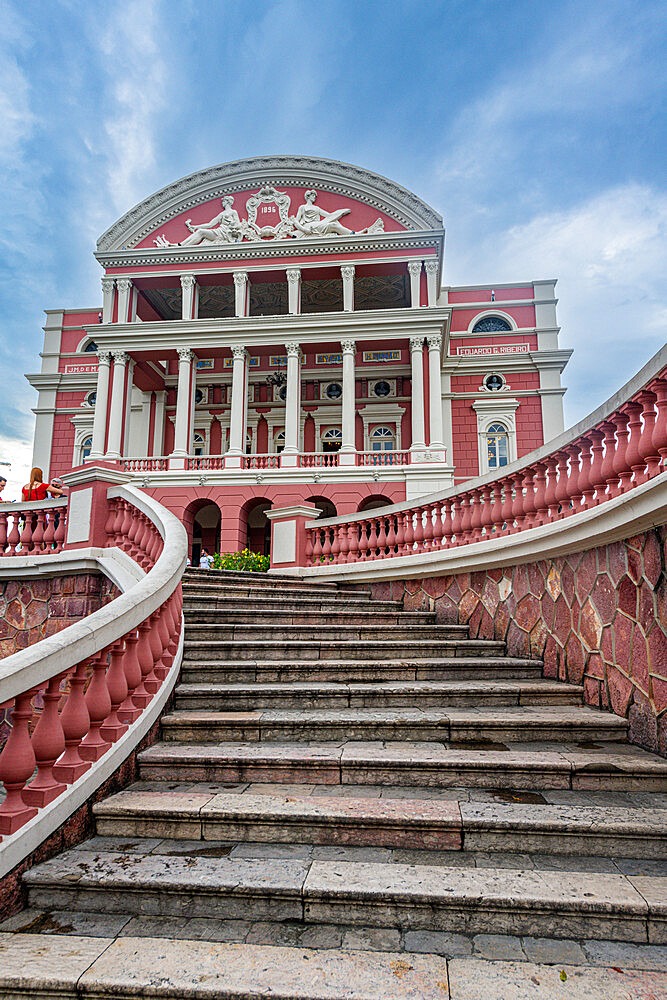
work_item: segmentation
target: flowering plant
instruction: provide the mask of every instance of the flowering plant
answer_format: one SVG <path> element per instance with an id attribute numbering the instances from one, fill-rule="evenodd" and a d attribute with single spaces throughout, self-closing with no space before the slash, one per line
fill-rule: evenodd
<path id="1" fill-rule="evenodd" d="M 213 564 L 213 569 L 252 572 L 267 572 L 270 565 L 270 558 L 262 554 L 254 552 L 246 548 L 240 552 L 214 553 Z"/>

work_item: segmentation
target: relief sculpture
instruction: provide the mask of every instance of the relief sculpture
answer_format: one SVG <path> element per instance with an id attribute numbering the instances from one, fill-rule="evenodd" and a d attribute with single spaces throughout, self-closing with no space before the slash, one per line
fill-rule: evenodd
<path id="1" fill-rule="evenodd" d="M 384 223 L 380 217 L 370 226 L 357 231 L 346 227 L 339 220 L 350 213 L 349 207 L 327 212 L 315 203 L 318 193 L 313 189 L 307 190 L 304 195 L 305 201 L 299 206 L 295 215 L 289 216 L 291 196 L 269 185 L 265 185 L 247 199 L 246 206 L 247 219 L 242 219 L 233 207 L 234 199 L 231 195 L 222 198 L 222 211 L 208 222 L 193 224 L 190 218 L 184 223 L 191 233 L 181 241 L 174 244 L 161 234 L 154 239 L 154 245 L 161 248 L 178 246 L 187 247 L 269 239 L 299 239 L 319 237 L 366 235 L 384 232 Z M 258 211 L 261 207 L 279 218 L 272 224 L 258 224 Z"/>

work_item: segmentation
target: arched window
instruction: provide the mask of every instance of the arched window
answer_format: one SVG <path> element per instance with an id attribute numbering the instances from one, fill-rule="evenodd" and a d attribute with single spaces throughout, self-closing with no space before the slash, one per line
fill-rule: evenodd
<path id="1" fill-rule="evenodd" d="M 342 444 L 342 433 L 340 428 L 330 428 L 322 435 L 322 449 L 324 453 L 338 452 Z"/>
<path id="2" fill-rule="evenodd" d="M 508 429 L 501 423 L 493 423 L 488 428 L 486 432 L 487 460 L 489 471 L 508 465 L 509 443 Z"/>
<path id="3" fill-rule="evenodd" d="M 275 444 L 275 451 L 278 455 L 284 450 L 285 444 L 285 434 L 284 430 L 277 432 L 274 438 Z"/>
<path id="4" fill-rule="evenodd" d="M 246 454 L 252 454 L 252 437 L 251 433 L 246 433 Z"/>
<path id="5" fill-rule="evenodd" d="M 472 332 L 477 333 L 502 332 L 511 332 L 512 328 L 510 324 L 503 318 L 496 316 L 486 316 L 479 320 L 474 326 Z"/>
<path id="6" fill-rule="evenodd" d="M 200 432 L 195 432 L 193 436 L 193 450 L 195 456 L 201 456 L 204 454 L 205 440 L 204 436 Z"/>
<path id="7" fill-rule="evenodd" d="M 92 449 L 92 436 L 88 436 L 90 437 L 85 438 L 81 445 L 81 456 L 80 460 L 82 465 L 89 457 Z"/>
<path id="8" fill-rule="evenodd" d="M 395 439 L 394 432 L 389 428 L 384 426 L 374 428 L 371 434 L 371 451 L 393 451 L 395 448 Z"/>
<path id="9" fill-rule="evenodd" d="M 83 353 L 93 353 L 98 351 L 98 347 L 96 343 L 91 340 L 83 349 Z"/>

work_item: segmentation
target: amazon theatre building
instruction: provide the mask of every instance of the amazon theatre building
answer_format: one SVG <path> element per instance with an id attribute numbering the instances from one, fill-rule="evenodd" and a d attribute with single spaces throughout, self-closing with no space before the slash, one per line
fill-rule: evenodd
<path id="1" fill-rule="evenodd" d="M 33 462 L 51 479 L 89 461 L 113 462 L 182 518 L 191 536 L 193 562 L 203 544 L 209 551 L 268 550 L 268 509 L 309 502 L 330 517 L 412 499 L 507 464 L 557 435 L 563 428 L 561 375 L 571 352 L 559 350 L 554 279 L 457 288 L 446 285 L 443 218 L 432 208 L 400 185 L 362 168 L 320 158 L 277 156 L 242 160 L 203 170 L 165 187 L 131 209 L 100 237 L 95 255 L 102 269 L 101 302 L 91 307 L 47 309 L 41 372 L 26 376 L 38 394 Z"/>

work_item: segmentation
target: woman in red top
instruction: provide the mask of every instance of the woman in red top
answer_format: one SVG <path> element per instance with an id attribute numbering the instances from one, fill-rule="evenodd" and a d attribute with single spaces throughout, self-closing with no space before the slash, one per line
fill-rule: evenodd
<path id="1" fill-rule="evenodd" d="M 65 491 L 51 484 L 47 484 L 43 483 L 43 474 L 42 469 L 38 467 L 34 467 L 31 471 L 30 482 L 22 488 L 22 498 L 24 502 L 37 502 L 47 498 L 47 491 L 52 497 L 65 496 Z"/>

